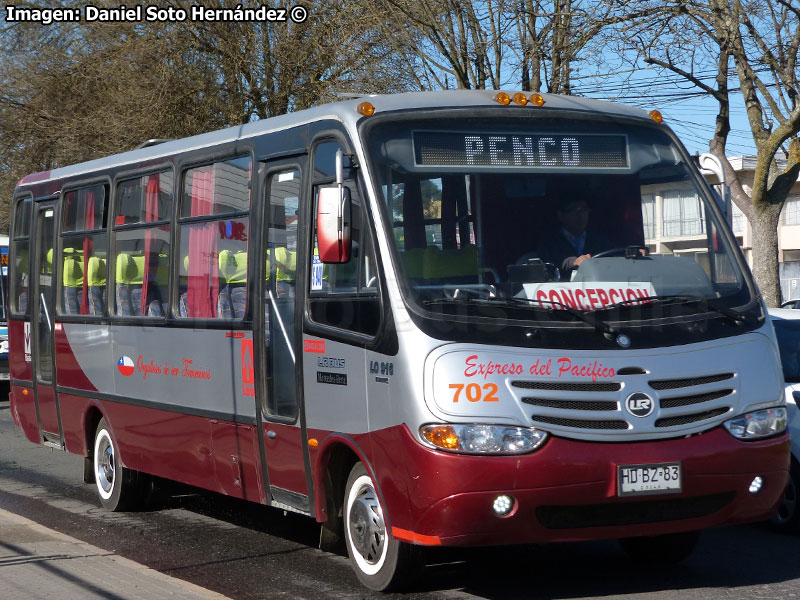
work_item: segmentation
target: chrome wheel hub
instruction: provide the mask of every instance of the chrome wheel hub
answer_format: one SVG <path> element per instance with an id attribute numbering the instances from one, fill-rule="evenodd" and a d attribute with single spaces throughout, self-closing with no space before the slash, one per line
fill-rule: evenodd
<path id="1" fill-rule="evenodd" d="M 105 492 L 110 492 L 113 488 L 115 473 L 115 463 L 113 447 L 105 438 L 98 450 L 98 455 L 96 461 L 96 468 L 97 482 Z"/>
<path id="2" fill-rule="evenodd" d="M 382 511 L 375 490 L 370 486 L 363 486 L 359 491 L 357 497 L 351 507 L 348 517 L 348 525 L 353 546 L 367 563 L 374 565 L 381 559 L 386 539 L 386 530 Z"/>

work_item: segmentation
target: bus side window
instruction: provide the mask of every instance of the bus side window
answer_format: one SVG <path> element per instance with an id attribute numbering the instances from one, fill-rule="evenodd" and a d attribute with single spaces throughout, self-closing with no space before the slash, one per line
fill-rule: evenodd
<path id="1" fill-rule="evenodd" d="M 241 320 L 245 314 L 250 199 L 252 164 L 249 155 L 188 169 L 184 174 L 182 200 L 180 209 L 181 221 L 179 228 L 180 247 L 178 316 L 187 318 Z"/>
<path id="2" fill-rule="evenodd" d="M 170 242 L 170 224 L 174 194 L 173 175 L 170 170 L 157 173 L 142 175 L 121 182 L 117 188 L 117 198 L 114 224 L 116 229 L 113 267 L 114 277 L 114 300 L 115 314 L 119 316 L 136 316 L 163 317 L 167 314 L 169 295 L 169 278 L 171 249 Z M 90 298 L 96 306 L 103 303 L 105 299 L 99 297 L 98 288 L 103 283 L 93 276 L 90 269 Z"/>
<path id="3" fill-rule="evenodd" d="M 61 231 L 62 249 L 59 266 L 61 270 L 61 296 L 58 305 L 58 313 L 63 315 L 102 316 L 105 307 L 102 296 L 105 285 L 105 272 L 107 256 L 108 238 L 106 229 L 107 223 L 108 191 L 103 183 L 64 192 L 62 203 L 64 218 Z M 98 288 L 99 294 L 91 288 Z"/>
<path id="4" fill-rule="evenodd" d="M 349 160 L 345 157 L 343 185 L 349 189 L 351 200 L 351 236 L 352 244 L 349 262 L 341 264 L 322 264 L 320 260 L 316 232 L 316 205 L 321 187 L 333 184 L 335 173 L 331 166 L 332 158 L 341 145 L 335 142 L 326 142 L 318 145 L 315 154 L 312 218 L 314 219 L 313 236 L 313 247 L 310 259 L 309 306 L 311 319 L 316 323 L 371 336 L 377 334 L 380 321 L 380 303 L 377 293 L 378 288 L 377 266 L 372 239 L 368 227 L 355 169 L 351 167 Z"/>
<path id="5" fill-rule="evenodd" d="M 30 277 L 30 268 L 29 264 L 30 246 L 29 238 L 31 229 L 32 199 L 28 197 L 18 201 L 15 209 L 13 235 L 11 244 L 12 248 L 11 260 L 14 267 L 9 302 L 12 314 L 23 315 L 28 314 L 28 292 Z"/>

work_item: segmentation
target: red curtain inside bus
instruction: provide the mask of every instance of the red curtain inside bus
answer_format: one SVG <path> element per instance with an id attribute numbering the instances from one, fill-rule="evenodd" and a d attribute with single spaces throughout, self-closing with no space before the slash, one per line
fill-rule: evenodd
<path id="1" fill-rule="evenodd" d="M 84 315 L 89 313 L 88 298 L 88 279 L 86 275 L 88 272 L 88 262 L 93 249 L 93 242 L 91 237 L 87 236 L 83 242 L 83 274 L 82 293 L 80 311 Z M 84 197 L 84 228 L 90 230 L 95 229 L 95 195 L 93 190 L 89 190 Z"/>
<path id="2" fill-rule="evenodd" d="M 158 255 L 152 256 L 151 251 L 153 234 L 152 230 L 145 231 L 144 248 L 144 252 L 145 258 L 143 268 L 143 276 L 140 315 L 147 315 L 149 281 L 151 269 L 151 264 L 154 271 L 158 269 Z M 146 189 L 145 208 L 144 221 L 147 223 L 159 220 L 158 209 L 158 205 L 160 186 L 160 176 L 156 174 L 149 177 Z"/>
<path id="3" fill-rule="evenodd" d="M 189 230 L 188 286 L 187 291 L 188 316 L 195 318 L 215 318 L 219 291 L 217 240 L 217 224 L 213 222 L 193 225 Z M 191 216 L 201 216 L 213 214 L 214 206 L 214 171 L 212 166 L 205 169 L 194 170 L 192 181 L 191 202 Z"/>

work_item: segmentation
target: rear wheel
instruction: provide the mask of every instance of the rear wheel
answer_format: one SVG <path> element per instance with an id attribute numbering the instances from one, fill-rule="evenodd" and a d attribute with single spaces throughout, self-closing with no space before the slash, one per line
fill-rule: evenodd
<path id="1" fill-rule="evenodd" d="M 791 532 L 800 530 L 800 505 L 798 505 L 798 492 L 800 492 L 800 463 L 792 457 L 790 472 L 786 487 L 783 495 L 775 513 L 769 523 L 773 530 L 781 532 Z"/>
<path id="2" fill-rule="evenodd" d="M 700 536 L 700 531 L 692 531 L 665 535 L 624 538 L 619 540 L 620 545 L 632 560 L 640 564 L 676 564 L 687 558 L 693 551 L 696 546 Z"/>
<path id="3" fill-rule="evenodd" d="M 104 417 L 98 424 L 95 435 L 93 459 L 93 467 L 95 487 L 102 506 L 111 511 L 123 511 L 132 509 L 140 503 L 142 499 L 139 473 L 123 467 L 119 462 L 118 447 L 111 431 Z"/>
<path id="4" fill-rule="evenodd" d="M 394 590 L 410 585 L 418 574 L 420 566 L 418 548 L 408 545 L 393 538 L 387 528 L 382 506 L 374 484 L 363 463 L 357 462 L 352 469 L 346 485 L 343 515 L 346 545 L 349 558 L 360 581 L 369 588 L 378 591 Z"/>

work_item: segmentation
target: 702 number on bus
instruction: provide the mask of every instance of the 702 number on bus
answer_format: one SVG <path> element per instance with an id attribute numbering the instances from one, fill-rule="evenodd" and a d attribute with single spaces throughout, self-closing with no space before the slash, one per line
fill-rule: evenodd
<path id="1" fill-rule="evenodd" d="M 482 385 L 475 383 L 468 384 L 450 384 L 449 388 L 455 390 L 453 397 L 453 402 L 458 403 L 463 390 L 465 398 L 470 402 L 499 402 L 499 398 L 497 395 L 498 389 L 498 385 L 494 383 L 487 383 Z"/>

